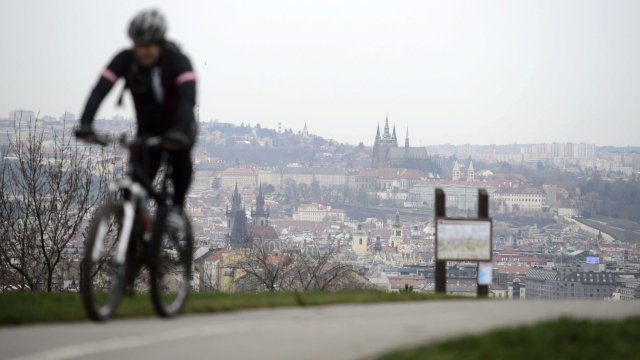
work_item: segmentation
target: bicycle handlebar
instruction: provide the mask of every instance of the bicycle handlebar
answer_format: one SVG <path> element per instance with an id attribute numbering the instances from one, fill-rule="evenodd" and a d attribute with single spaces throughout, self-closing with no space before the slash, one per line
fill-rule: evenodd
<path id="1" fill-rule="evenodd" d="M 164 144 L 163 137 L 159 136 L 154 136 L 134 139 L 130 141 L 126 133 L 123 133 L 118 136 L 115 136 L 107 134 L 94 134 L 91 142 L 102 146 L 106 146 L 116 144 L 124 147 L 128 147 L 132 145 L 141 144 L 145 145 L 147 147 L 162 147 Z"/>

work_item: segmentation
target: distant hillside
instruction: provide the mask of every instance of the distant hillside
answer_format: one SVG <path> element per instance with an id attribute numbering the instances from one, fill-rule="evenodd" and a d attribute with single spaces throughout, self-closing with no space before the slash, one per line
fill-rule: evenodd
<path id="1" fill-rule="evenodd" d="M 207 150 L 209 154 L 216 157 L 232 166 L 237 165 L 256 165 L 272 167 L 278 167 L 293 163 L 299 163 L 311 166 L 334 166 L 357 167 L 368 166 L 370 162 L 370 150 L 363 145 L 355 146 L 341 143 L 302 131 L 294 132 L 291 128 L 279 132 L 273 129 L 263 128 L 258 124 L 254 126 L 241 124 L 240 126 L 228 123 L 215 122 L 201 124 L 199 144 Z"/>

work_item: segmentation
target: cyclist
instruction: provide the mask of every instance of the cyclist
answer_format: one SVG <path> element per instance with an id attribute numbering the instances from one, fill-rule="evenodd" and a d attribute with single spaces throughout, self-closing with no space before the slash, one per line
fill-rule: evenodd
<path id="1" fill-rule="evenodd" d="M 174 43 L 166 39 L 167 24 L 163 15 L 154 9 L 140 11 L 132 20 L 127 32 L 133 43 L 133 47 L 119 52 L 102 72 L 100 78 L 90 94 L 76 132 L 77 137 L 89 142 L 95 141 L 96 137 L 92 124 L 98 108 L 105 97 L 119 78 L 125 78 L 125 86 L 119 100 L 121 105 L 124 89 L 129 89 L 132 95 L 137 117 L 137 137 L 161 136 L 173 145 L 170 158 L 172 162 L 175 206 L 169 214 L 168 221 L 177 226 L 181 224 L 185 199 L 192 177 L 191 150 L 195 141 L 197 129 L 194 111 L 196 92 L 196 77 L 189 60 Z M 161 149 L 145 153 L 132 154 L 131 161 L 141 164 L 148 179 L 154 179 L 160 165 L 161 157 Z"/>

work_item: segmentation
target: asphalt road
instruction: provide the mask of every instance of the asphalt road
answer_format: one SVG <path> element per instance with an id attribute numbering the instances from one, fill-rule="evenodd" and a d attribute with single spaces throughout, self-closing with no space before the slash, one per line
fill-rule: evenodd
<path id="1" fill-rule="evenodd" d="M 287 308 L 208 315 L 183 316 L 175 320 L 145 319 L 113 321 L 106 324 L 80 323 L 0 328 L 0 359 L 181 359 L 369 359 L 389 350 L 431 342 L 458 335 L 483 332 L 494 328 L 531 323 L 566 316 L 581 318 L 621 318 L 640 315 L 640 303 L 569 301 L 556 302 L 546 301 L 483 301 L 462 300 L 364 305 L 342 305 L 302 308 Z"/>

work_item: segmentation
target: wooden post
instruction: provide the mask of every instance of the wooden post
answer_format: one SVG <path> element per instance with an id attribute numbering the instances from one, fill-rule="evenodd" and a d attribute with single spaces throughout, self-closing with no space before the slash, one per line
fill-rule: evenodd
<path id="1" fill-rule="evenodd" d="M 478 189 L 478 218 L 483 219 L 489 219 L 489 199 L 487 191 L 484 189 Z M 488 297 L 489 293 L 489 285 L 483 285 L 477 284 L 477 296 L 480 298 L 484 298 Z M 479 266 L 477 269 L 477 276 L 479 271 Z"/>
<path id="2" fill-rule="evenodd" d="M 435 266 L 435 293 L 446 293 L 446 261 L 436 259 Z M 435 222 L 437 222 L 438 218 L 442 218 L 446 217 L 446 209 L 445 202 L 446 200 L 444 191 L 440 188 L 435 188 Z"/>
<path id="3" fill-rule="evenodd" d="M 488 219 L 489 217 L 489 197 L 487 191 L 484 189 L 479 189 L 478 192 L 478 218 L 484 219 Z"/>

